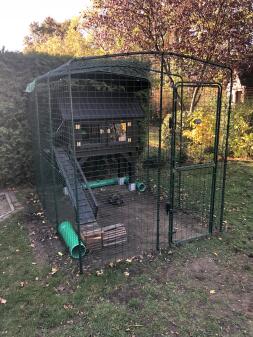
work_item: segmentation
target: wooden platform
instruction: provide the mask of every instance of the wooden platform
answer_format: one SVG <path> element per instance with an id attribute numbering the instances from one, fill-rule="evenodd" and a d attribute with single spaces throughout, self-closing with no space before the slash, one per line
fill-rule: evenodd
<path id="1" fill-rule="evenodd" d="M 102 248 L 119 245 L 124 243 L 127 242 L 127 233 L 124 224 L 114 224 L 116 225 L 111 225 L 103 227 L 99 229 L 92 229 L 86 230 L 86 228 L 81 228 L 81 235 L 82 239 L 86 244 L 89 251 L 94 251 L 101 250 Z"/>

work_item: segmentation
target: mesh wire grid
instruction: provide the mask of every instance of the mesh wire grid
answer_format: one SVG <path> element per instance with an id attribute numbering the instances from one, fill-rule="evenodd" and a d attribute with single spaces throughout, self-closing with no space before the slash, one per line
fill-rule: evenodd
<path id="1" fill-rule="evenodd" d="M 221 89 L 229 82 L 230 72 L 228 68 L 181 55 L 153 53 L 135 53 L 124 55 L 117 55 L 75 60 L 36 79 L 31 94 L 31 117 L 34 141 L 34 158 L 38 193 L 48 217 L 56 226 L 63 221 L 70 221 L 79 236 L 79 241 L 84 240 L 89 252 L 80 259 L 80 270 L 85 266 L 102 265 L 110 261 L 138 255 L 151 250 L 158 250 L 174 243 L 204 236 L 222 228 L 230 101 L 229 95 Z"/>

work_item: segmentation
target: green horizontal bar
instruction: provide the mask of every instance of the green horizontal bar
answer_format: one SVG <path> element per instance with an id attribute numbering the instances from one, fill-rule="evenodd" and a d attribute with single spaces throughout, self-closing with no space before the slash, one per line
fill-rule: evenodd
<path id="1" fill-rule="evenodd" d="M 199 169 L 209 168 L 213 168 L 214 167 L 214 163 L 209 163 L 205 164 L 197 164 L 185 166 L 181 166 L 175 167 L 175 171 L 185 171 Z"/>
<path id="2" fill-rule="evenodd" d="M 211 234 L 201 234 L 198 236 L 186 239 L 176 240 L 175 240 L 172 242 L 176 245 L 181 245 L 192 242 L 202 239 L 206 238 L 210 238 L 211 236 Z"/>

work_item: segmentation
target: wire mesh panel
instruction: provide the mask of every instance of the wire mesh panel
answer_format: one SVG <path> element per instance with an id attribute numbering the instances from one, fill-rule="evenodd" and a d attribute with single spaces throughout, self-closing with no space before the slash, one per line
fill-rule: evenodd
<path id="1" fill-rule="evenodd" d="M 165 248 L 174 242 L 195 238 L 212 232 L 221 225 L 224 199 L 224 189 L 228 128 L 228 114 L 229 104 L 222 100 L 222 84 L 227 75 L 223 68 L 195 59 L 174 54 L 146 53 L 131 53 L 133 54 L 76 59 L 38 78 L 32 87 L 35 152 L 38 191 L 49 218 L 58 225 L 65 221 L 70 222 L 78 235 L 78 248 L 75 257 L 79 256 L 80 267 L 104 263 L 112 260 L 140 254 L 145 251 Z M 197 70 L 199 64 L 211 67 L 208 75 L 221 81 L 208 81 Z M 86 247 L 86 254 L 80 249 L 83 243 Z"/>
<path id="2" fill-rule="evenodd" d="M 174 222 L 173 226 L 174 236 L 174 240 L 179 241 L 205 235 L 212 231 L 214 215 L 214 205 L 216 186 L 216 178 L 218 166 L 218 153 L 221 101 L 221 88 L 219 84 L 211 83 L 186 83 L 182 82 L 174 89 L 177 96 L 180 91 L 180 109 L 175 109 L 174 116 L 173 145 L 174 149 L 172 149 L 174 160 L 172 166 L 172 179 L 171 184 L 173 184 L 171 199 L 173 203 L 174 213 Z M 195 109 L 191 112 L 189 108 L 194 92 L 198 88 L 202 89 L 202 94 Z"/>
<path id="3" fill-rule="evenodd" d="M 88 224 L 81 223 L 81 236 L 87 243 L 90 252 L 85 258 L 85 263 L 103 262 L 138 254 L 149 249 L 155 249 L 157 244 L 157 215 L 159 206 L 157 197 L 158 161 L 159 146 L 152 148 L 148 145 L 150 141 L 150 128 L 153 132 L 152 136 L 156 141 L 161 130 L 160 111 L 160 62 L 154 59 L 150 68 L 150 59 L 138 58 L 130 60 L 124 57 L 116 57 L 106 59 L 99 63 L 103 71 L 94 71 L 96 60 L 92 61 L 84 74 L 72 76 L 72 99 L 74 116 L 75 146 L 77 163 L 82 176 L 80 182 L 88 198 L 90 205 L 96 205 L 92 211 L 95 216 Z M 151 157 L 154 161 L 153 165 L 149 165 Z"/>

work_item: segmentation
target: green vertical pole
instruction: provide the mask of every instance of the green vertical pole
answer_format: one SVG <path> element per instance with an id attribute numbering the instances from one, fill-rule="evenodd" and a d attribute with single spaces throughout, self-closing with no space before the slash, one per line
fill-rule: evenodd
<path id="1" fill-rule="evenodd" d="M 55 169 L 54 150 L 54 139 L 52 121 L 52 107 L 51 96 L 50 77 L 50 72 L 49 72 L 47 80 L 48 90 L 48 98 L 49 118 L 49 125 L 50 137 L 51 157 L 51 166 L 53 181 L 53 192 L 54 198 L 55 218 L 56 222 L 57 228 L 59 223 L 58 212 L 57 202 L 56 193 L 56 186 Z"/>
<path id="2" fill-rule="evenodd" d="M 183 102 L 183 85 L 181 85 L 181 89 L 180 106 L 181 104 L 180 111 L 180 144 L 179 157 L 179 161 L 181 167 L 182 161 L 182 149 L 183 143 L 182 145 L 183 139 Z M 178 206 L 180 209 L 181 205 L 181 191 L 182 175 L 181 171 L 179 171 L 179 175 L 178 180 L 179 178 L 178 185 Z"/>
<path id="3" fill-rule="evenodd" d="M 162 52 L 161 57 L 161 62 L 160 83 L 160 92 L 159 113 L 159 136 L 158 157 L 158 168 L 157 189 L 157 226 L 156 249 L 159 250 L 160 246 L 160 201 L 161 185 L 160 187 L 161 179 L 161 138 L 162 120 L 163 100 L 163 81 L 164 70 L 163 72 L 164 66 L 164 55 Z"/>
<path id="4" fill-rule="evenodd" d="M 211 196 L 210 201 L 210 206 L 209 225 L 209 233 L 212 234 L 213 232 L 213 222 L 214 212 L 215 202 L 216 182 L 217 177 L 218 157 L 219 141 L 220 125 L 221 105 L 222 94 L 222 90 L 221 86 L 218 86 L 218 95 L 217 100 L 218 100 L 217 104 L 216 115 L 215 134 L 214 149 L 214 155 L 213 160 L 214 164 L 212 176 Z"/>
<path id="5" fill-rule="evenodd" d="M 41 144 L 40 131 L 39 112 L 38 99 L 37 84 L 35 81 L 35 109 L 37 125 L 37 130 L 38 143 L 39 161 L 40 177 L 42 200 L 41 199 L 44 208 L 45 206 L 45 199 L 44 180 L 44 176 L 42 162 Z M 40 191 L 38 189 L 38 191 L 40 195 Z"/>
<path id="6" fill-rule="evenodd" d="M 231 68 L 226 68 L 229 70 L 230 78 L 230 85 L 229 96 L 228 115 L 227 119 L 226 136 L 225 147 L 224 160 L 223 177 L 222 186 L 221 205 L 220 225 L 220 231 L 222 231 L 223 227 L 224 208 L 225 200 L 225 187 L 226 183 L 227 165 L 227 160 L 229 149 L 229 139 L 230 125 L 231 113 L 232 97 L 233 77 L 233 72 Z"/>
<path id="7" fill-rule="evenodd" d="M 150 170 L 149 166 L 150 150 L 150 104 L 148 109 L 147 124 L 147 159 L 148 157 L 146 172 L 146 179 L 148 187 L 149 190 L 150 188 Z M 149 90 L 148 101 L 149 103 L 150 101 L 150 92 Z"/>
<path id="8" fill-rule="evenodd" d="M 75 133 L 74 122 L 73 107 L 72 86 L 72 82 L 70 69 L 71 61 L 70 61 L 68 65 L 68 88 L 70 104 L 71 116 L 71 131 L 72 133 L 71 138 L 73 149 L 73 154 L 74 180 L 75 187 L 76 203 L 76 209 L 75 207 L 76 214 L 77 232 L 78 236 L 79 250 L 79 268 L 80 274 L 83 274 L 82 253 L 82 245 L 80 233 L 80 228 L 79 207 L 79 201 L 78 203 L 79 197 L 78 190 L 77 177 L 76 156 L 76 152 Z"/>
<path id="9" fill-rule="evenodd" d="M 173 215 L 174 209 L 174 194 L 175 176 L 175 172 L 174 174 L 175 168 L 175 142 L 176 122 L 177 101 L 178 94 L 177 93 L 177 88 L 174 84 L 173 89 L 173 100 L 172 117 L 171 138 L 171 153 L 170 174 L 170 190 L 169 211 L 169 227 L 168 238 L 169 244 L 170 246 L 173 242 L 173 219 L 174 213 Z"/>

